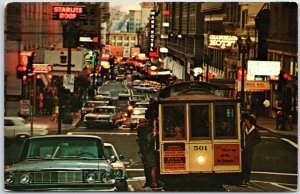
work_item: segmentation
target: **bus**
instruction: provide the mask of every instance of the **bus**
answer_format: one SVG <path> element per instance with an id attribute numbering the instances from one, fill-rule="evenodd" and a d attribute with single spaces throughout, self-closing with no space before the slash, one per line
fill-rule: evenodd
<path id="1" fill-rule="evenodd" d="M 158 145 L 159 165 L 159 174 L 166 187 L 169 185 L 176 185 L 176 182 L 190 181 L 197 181 L 205 179 L 218 182 L 223 184 L 227 181 L 239 182 L 241 178 L 242 167 L 241 152 L 241 145 L 240 104 L 239 100 L 229 96 L 234 93 L 227 88 L 205 82 L 181 82 L 165 87 L 159 94 L 157 99 L 158 115 L 159 137 Z"/>

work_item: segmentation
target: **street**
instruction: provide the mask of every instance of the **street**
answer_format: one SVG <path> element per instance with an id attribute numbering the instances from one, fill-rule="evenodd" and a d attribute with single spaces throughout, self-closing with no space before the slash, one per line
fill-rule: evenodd
<path id="1" fill-rule="evenodd" d="M 252 175 L 252 184 L 246 187 L 247 188 L 231 185 L 225 185 L 221 188 L 204 187 L 199 185 L 195 185 L 187 187 L 180 187 L 177 191 L 227 191 L 272 192 L 295 191 L 297 187 L 297 165 L 298 167 L 297 157 L 298 147 L 296 143 L 298 143 L 271 133 L 265 130 L 261 130 L 262 142 L 255 148 Z M 73 134 L 81 134 L 96 135 L 101 137 L 106 142 L 112 143 L 116 148 L 119 154 L 124 155 L 126 161 L 128 161 L 128 165 L 126 165 L 126 170 L 128 178 L 128 182 L 132 191 L 138 191 L 142 189 L 139 182 L 144 180 L 143 166 L 138 154 L 138 147 L 135 139 L 136 135 L 136 131 L 132 131 L 128 128 L 121 127 L 111 130 L 103 128 L 87 129 L 83 123 L 81 123 L 78 128 L 72 130 L 64 131 L 64 133 Z M 20 149 L 21 143 L 17 142 L 10 142 L 5 144 L 5 165 L 9 165 L 16 161 Z M 125 90 L 125 86 L 119 82 L 111 81 L 106 83 L 102 89 L 109 90 L 115 90 L 117 94 L 119 90 Z"/>

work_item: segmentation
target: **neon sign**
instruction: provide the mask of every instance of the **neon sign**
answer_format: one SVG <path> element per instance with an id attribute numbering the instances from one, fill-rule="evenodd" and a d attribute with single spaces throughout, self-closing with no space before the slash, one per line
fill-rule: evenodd
<path id="1" fill-rule="evenodd" d="M 84 8 L 86 7 L 78 6 L 53 6 L 52 9 L 52 19 L 55 20 L 75 20 L 80 18 L 84 13 Z"/>
<path id="2" fill-rule="evenodd" d="M 154 10 L 151 10 L 150 15 L 150 27 L 149 38 L 150 36 L 149 43 L 149 52 L 154 52 L 156 51 L 155 44 L 155 18 L 156 14 Z"/>

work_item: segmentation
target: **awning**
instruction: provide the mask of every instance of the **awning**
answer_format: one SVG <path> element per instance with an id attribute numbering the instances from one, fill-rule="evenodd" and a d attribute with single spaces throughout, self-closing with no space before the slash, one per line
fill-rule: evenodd
<path id="1" fill-rule="evenodd" d="M 263 92 L 267 91 L 271 89 L 270 84 L 268 81 L 251 81 L 245 80 L 244 83 L 244 91 L 247 92 Z M 241 89 L 241 82 L 240 80 L 236 80 L 235 86 L 236 84 L 236 88 L 240 93 Z"/>

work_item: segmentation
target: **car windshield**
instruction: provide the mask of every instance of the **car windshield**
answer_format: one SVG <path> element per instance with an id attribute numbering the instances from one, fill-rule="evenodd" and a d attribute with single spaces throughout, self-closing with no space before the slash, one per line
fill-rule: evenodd
<path id="1" fill-rule="evenodd" d="M 111 114 L 109 115 L 115 114 L 115 110 L 112 108 L 95 108 L 93 111 L 93 113 L 98 114 Z"/>
<path id="2" fill-rule="evenodd" d="M 101 143 L 99 139 L 86 137 L 71 137 L 73 138 L 68 137 L 62 138 L 53 137 L 49 138 L 32 139 L 27 141 L 24 147 L 21 158 L 29 160 L 46 159 L 100 159 L 104 159 L 104 152 L 103 147 L 101 150 Z"/>

